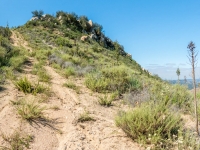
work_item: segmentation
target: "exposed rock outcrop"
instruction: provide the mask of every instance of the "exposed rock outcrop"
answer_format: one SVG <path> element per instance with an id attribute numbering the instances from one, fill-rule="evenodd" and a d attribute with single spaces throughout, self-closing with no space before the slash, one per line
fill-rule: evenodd
<path id="1" fill-rule="evenodd" d="M 93 27 L 93 23 L 92 20 L 89 20 L 88 23 L 90 26 L 91 27 Z"/>
<path id="2" fill-rule="evenodd" d="M 86 42 L 84 41 L 88 40 L 88 36 L 82 36 L 81 39 L 81 41 Z"/>

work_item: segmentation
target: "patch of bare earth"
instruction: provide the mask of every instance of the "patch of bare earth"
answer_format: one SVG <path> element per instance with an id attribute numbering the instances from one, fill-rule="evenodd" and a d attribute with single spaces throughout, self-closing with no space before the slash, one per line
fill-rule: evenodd
<path id="1" fill-rule="evenodd" d="M 12 31 L 11 40 L 14 46 L 18 47 L 22 47 L 29 51 L 30 52 L 32 52 L 32 48 L 28 46 L 28 42 L 25 40 L 24 39 L 22 35 L 18 32 L 16 31 Z"/>

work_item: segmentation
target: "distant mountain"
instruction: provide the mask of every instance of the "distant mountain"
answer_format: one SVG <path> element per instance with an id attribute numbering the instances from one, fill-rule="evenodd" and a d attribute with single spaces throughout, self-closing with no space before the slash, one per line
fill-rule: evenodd
<path id="1" fill-rule="evenodd" d="M 191 79 L 187 79 L 186 83 L 184 79 L 181 80 L 180 81 L 181 86 L 182 85 L 186 85 L 187 86 L 189 90 L 193 89 L 193 80 Z M 178 84 L 178 80 L 168 80 L 166 81 L 172 84 Z M 196 79 L 196 84 L 197 88 L 199 83 L 200 83 L 200 79 Z"/>

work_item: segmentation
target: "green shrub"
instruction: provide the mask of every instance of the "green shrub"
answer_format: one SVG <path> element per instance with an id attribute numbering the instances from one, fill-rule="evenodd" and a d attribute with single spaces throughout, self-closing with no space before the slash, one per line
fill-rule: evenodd
<path id="1" fill-rule="evenodd" d="M 21 67 L 22 63 L 23 65 L 26 60 L 26 59 L 23 55 L 21 56 L 16 56 L 18 57 L 14 56 L 16 57 L 11 57 L 9 61 L 9 64 L 15 69 L 20 70 L 20 65 Z"/>
<path id="2" fill-rule="evenodd" d="M 28 80 L 25 76 L 24 78 L 20 78 L 19 80 L 15 82 L 15 86 L 19 89 L 18 90 L 25 92 L 23 93 L 31 93 L 35 90 L 34 89 L 30 81 L 28 81 Z"/>
<path id="3" fill-rule="evenodd" d="M 72 76 L 76 74 L 75 69 L 73 67 L 69 67 L 65 69 L 64 72 L 65 77 L 68 78 L 70 76 Z"/>
<path id="4" fill-rule="evenodd" d="M 39 81 L 44 82 L 45 82 L 49 83 L 51 79 L 50 75 L 48 75 L 45 69 L 46 68 L 44 68 L 42 63 L 36 63 L 38 64 L 34 64 L 32 72 L 33 74 L 38 75 L 39 79 Z"/>
<path id="5" fill-rule="evenodd" d="M 54 63 L 53 62 L 51 66 L 56 69 L 61 69 L 61 66 L 58 64 Z"/>
<path id="6" fill-rule="evenodd" d="M 45 62 L 46 61 L 48 56 L 50 52 L 48 50 L 44 49 L 41 49 L 37 50 L 37 51 L 35 55 L 36 59 L 41 62 Z"/>
<path id="7" fill-rule="evenodd" d="M 95 44 L 92 48 L 93 51 L 96 52 L 101 52 L 101 48 L 100 50 L 97 44 Z"/>
<path id="8" fill-rule="evenodd" d="M 39 78 L 39 81 L 44 82 L 50 82 L 51 78 L 50 75 L 48 75 L 44 69 L 43 67 L 43 70 L 39 70 L 37 74 Z M 41 69 L 42 69 L 42 68 L 41 67 Z"/>
<path id="9" fill-rule="evenodd" d="M 56 44 L 59 46 L 66 46 L 71 48 L 72 47 L 72 43 L 71 45 L 70 43 L 67 39 L 59 37 L 59 38 L 56 39 Z"/>
<path id="10" fill-rule="evenodd" d="M 19 80 L 14 83 L 15 85 L 18 89 L 19 90 L 24 92 L 25 93 L 30 93 L 34 94 L 46 92 L 45 91 L 48 89 L 46 88 L 42 85 L 41 86 L 38 81 L 38 84 L 32 85 L 33 84 L 29 81 L 28 80 L 25 76 L 24 78 L 20 78 Z"/>
<path id="11" fill-rule="evenodd" d="M 49 88 L 48 88 L 43 85 L 39 84 L 39 81 L 38 84 L 35 84 L 34 89 L 32 93 L 34 94 L 41 93 L 45 93 L 47 96 L 49 93 Z"/>
<path id="12" fill-rule="evenodd" d="M 169 109 L 166 103 L 168 102 L 163 102 L 158 104 L 151 103 L 153 104 L 144 104 L 140 107 L 134 109 L 134 110 L 126 112 L 121 112 L 116 118 L 116 125 L 124 130 L 124 132 L 134 140 L 140 143 L 145 144 L 154 144 L 157 149 L 166 149 L 166 147 L 168 147 L 172 144 L 171 139 L 173 139 L 173 136 L 178 136 L 178 132 L 181 128 L 182 126 L 180 116 L 177 115 Z"/>
<path id="13" fill-rule="evenodd" d="M 121 66 L 116 66 L 118 67 L 115 67 L 103 69 L 99 71 L 94 72 L 87 75 L 85 83 L 87 87 L 96 92 L 112 92 L 119 91 L 119 93 L 124 93 L 128 91 L 132 91 L 139 90 L 141 87 L 141 85 L 139 81 L 133 77 L 125 67 Z"/>
<path id="14" fill-rule="evenodd" d="M 149 85 L 149 90 L 151 97 L 151 99 L 155 101 L 155 100 L 159 100 L 168 99 L 168 100 L 171 104 L 175 104 L 178 108 L 183 110 L 186 111 L 190 111 L 191 109 L 191 98 L 192 98 L 188 91 L 186 87 L 181 85 L 173 85 L 165 84 L 161 82 L 153 82 L 155 83 L 151 83 L 150 87 Z"/>
<path id="15" fill-rule="evenodd" d="M 195 133 L 190 131 L 190 130 L 187 130 L 183 131 L 179 131 L 179 132 L 176 142 L 177 146 L 179 150 L 199 150 L 200 148 L 200 137 Z"/>
<path id="16" fill-rule="evenodd" d="M 16 76 L 12 67 L 9 67 L 6 66 L 2 67 L 2 69 L 5 73 L 5 77 L 11 80 L 16 80 Z"/>

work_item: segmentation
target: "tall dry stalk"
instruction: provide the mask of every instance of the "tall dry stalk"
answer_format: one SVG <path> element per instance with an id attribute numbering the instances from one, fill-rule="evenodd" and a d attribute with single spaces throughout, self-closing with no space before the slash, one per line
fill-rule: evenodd
<path id="1" fill-rule="evenodd" d="M 192 66 L 192 76 L 193 80 L 194 94 L 194 99 L 195 109 L 196 125 L 196 131 L 199 136 L 198 121 L 198 115 L 197 104 L 196 91 L 196 87 L 195 72 L 195 67 L 197 63 L 197 58 L 198 52 L 194 49 L 196 48 L 194 43 L 191 41 L 188 46 L 187 48 L 189 49 L 188 52 L 188 57 L 190 62 Z"/>

